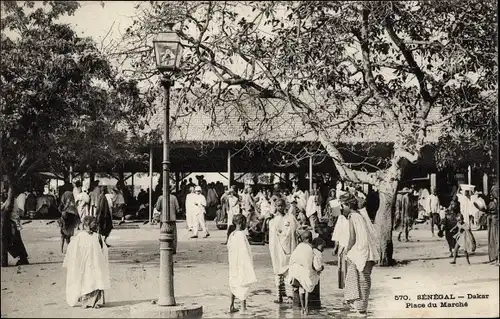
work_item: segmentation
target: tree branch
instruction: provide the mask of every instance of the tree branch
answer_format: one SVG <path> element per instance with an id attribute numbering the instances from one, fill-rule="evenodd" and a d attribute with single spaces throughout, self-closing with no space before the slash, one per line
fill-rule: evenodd
<path id="1" fill-rule="evenodd" d="M 396 45 L 403 55 L 410 68 L 410 72 L 414 74 L 417 78 L 419 85 L 421 95 L 424 101 L 430 102 L 432 99 L 426 87 L 425 75 L 420 68 L 416 62 L 411 51 L 407 47 L 401 38 L 394 32 L 392 17 L 386 16 L 384 20 L 384 25 L 387 32 L 392 41 Z"/>

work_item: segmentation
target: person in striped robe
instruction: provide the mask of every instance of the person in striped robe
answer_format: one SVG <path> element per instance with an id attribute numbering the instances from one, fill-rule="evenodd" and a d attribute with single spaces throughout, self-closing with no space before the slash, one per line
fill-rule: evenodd
<path id="1" fill-rule="evenodd" d="M 356 197 L 351 194 L 346 193 L 339 198 L 342 214 L 348 219 L 349 225 L 349 240 L 346 249 L 346 253 L 347 271 L 345 281 L 344 298 L 348 305 L 355 311 L 360 314 L 366 314 L 371 285 L 371 274 L 374 266 L 380 255 L 377 235 L 373 226 L 365 209 L 358 210 L 358 203 Z"/>

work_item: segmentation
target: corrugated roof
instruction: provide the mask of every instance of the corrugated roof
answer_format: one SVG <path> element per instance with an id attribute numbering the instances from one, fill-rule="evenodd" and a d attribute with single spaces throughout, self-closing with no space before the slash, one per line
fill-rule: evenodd
<path id="1" fill-rule="evenodd" d="M 196 107 L 196 111 L 183 109 L 178 109 L 177 105 L 172 105 L 170 116 L 176 119 L 171 122 L 171 130 L 170 137 L 172 142 L 241 142 L 256 141 L 279 142 L 317 142 L 317 136 L 308 126 L 303 124 L 299 115 L 295 113 L 284 103 L 266 100 L 265 107 L 257 105 L 263 101 L 246 101 L 249 103 L 211 107 Z M 359 129 L 343 132 L 337 142 L 349 143 L 370 142 L 394 142 L 394 136 L 399 135 L 400 129 L 391 121 L 383 122 L 366 116 L 357 120 Z M 149 120 L 149 130 L 158 129 L 162 131 L 164 115 L 162 108 L 160 106 Z M 429 115 L 429 121 L 437 120 L 441 117 L 439 108 L 433 108 Z M 437 141 L 439 128 L 437 127 L 429 132 L 427 139 L 431 142 Z M 333 140 L 336 138 L 341 130 L 337 127 L 326 128 Z M 318 110 L 318 116 L 327 116 L 325 110 Z"/>

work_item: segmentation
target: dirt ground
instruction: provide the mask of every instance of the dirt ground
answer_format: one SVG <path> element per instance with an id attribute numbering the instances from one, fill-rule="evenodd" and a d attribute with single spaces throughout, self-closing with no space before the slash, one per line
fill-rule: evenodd
<path id="1" fill-rule="evenodd" d="M 63 256 L 59 250 L 59 232 L 54 224 L 46 226 L 40 222 L 36 221 L 23 227 L 22 235 L 29 254 L 30 265 L 18 267 L 1 268 L 1 317 L 130 317 L 130 306 L 157 298 L 158 290 L 159 249 L 157 228 L 145 227 L 138 229 L 118 229 L 113 231 L 108 241 L 112 246 L 110 250 L 111 289 L 106 292 L 106 307 L 99 309 L 84 310 L 78 307 L 70 308 L 65 301 L 66 272 L 62 267 Z M 451 265 L 445 240 L 431 236 L 428 225 L 419 225 L 418 230 L 413 230 L 410 243 L 395 242 L 395 259 L 399 261 L 398 267 L 376 267 L 373 272 L 368 317 L 499 317 L 499 268 L 487 262 L 487 231 L 474 232 L 479 247 L 471 259 L 472 266 L 467 265 L 464 258 L 459 258 L 456 265 Z M 214 223 L 209 221 L 211 236 L 206 239 L 188 239 L 189 235 L 180 222 L 178 253 L 175 257 L 175 296 L 178 303 L 197 303 L 203 306 L 204 317 L 230 317 L 227 312 L 229 301 L 227 251 L 224 245 L 225 231 L 216 230 Z M 285 318 L 301 317 L 299 313 L 288 305 L 280 306 L 271 303 L 274 296 L 274 282 L 269 254 L 267 246 L 252 246 L 255 267 L 258 280 L 248 301 L 249 309 L 245 314 L 236 314 L 231 317 Z M 337 289 L 336 259 L 328 248 L 324 253 L 326 264 L 321 280 L 322 309 L 312 313 L 310 317 L 347 317 L 353 315 L 341 307 L 342 290 Z M 454 300 L 416 300 L 421 294 L 453 294 Z M 468 299 L 469 295 L 489 295 L 482 299 Z M 449 307 L 442 307 L 442 302 L 457 303 Z"/>

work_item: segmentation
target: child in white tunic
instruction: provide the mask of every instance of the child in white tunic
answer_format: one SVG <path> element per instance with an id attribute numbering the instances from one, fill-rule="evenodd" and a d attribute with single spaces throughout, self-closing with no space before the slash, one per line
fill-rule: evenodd
<path id="1" fill-rule="evenodd" d="M 304 315 L 309 313 L 308 305 L 309 301 L 309 295 L 315 288 L 319 281 L 319 275 L 318 271 L 314 269 L 314 252 L 311 244 L 312 240 L 312 233 L 307 230 L 301 233 L 301 238 L 302 242 L 296 247 L 291 256 L 288 276 L 287 280 L 294 286 L 299 287 L 299 294 L 302 312 Z"/>
<path id="2" fill-rule="evenodd" d="M 254 270 L 251 249 L 245 232 L 246 224 L 246 218 L 241 214 L 236 214 L 233 219 L 233 224 L 235 225 L 235 229 L 229 236 L 227 244 L 228 251 L 229 271 L 229 283 L 231 294 L 231 302 L 229 312 L 231 313 L 239 311 L 234 306 L 235 297 L 242 301 L 242 310 L 246 311 L 246 299 L 251 285 L 257 282 L 256 276 Z"/>

